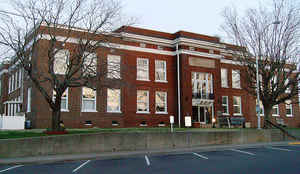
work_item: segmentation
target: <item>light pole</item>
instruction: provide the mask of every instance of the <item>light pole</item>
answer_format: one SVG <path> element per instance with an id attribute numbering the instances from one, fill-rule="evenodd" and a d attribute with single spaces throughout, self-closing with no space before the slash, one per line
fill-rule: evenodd
<path id="1" fill-rule="evenodd" d="M 260 110 L 260 98 L 259 81 L 259 66 L 258 59 L 262 60 L 261 47 L 261 43 L 260 45 L 261 39 L 261 33 L 262 35 L 264 31 L 271 25 L 276 25 L 280 24 L 280 21 L 275 21 L 271 23 L 266 26 L 265 27 L 259 34 L 258 37 L 259 35 L 259 54 L 260 55 L 256 56 L 256 83 L 257 87 L 256 85 L 257 97 L 257 103 L 256 107 L 258 126 L 258 127 L 256 128 L 261 129 L 261 125 Z"/>

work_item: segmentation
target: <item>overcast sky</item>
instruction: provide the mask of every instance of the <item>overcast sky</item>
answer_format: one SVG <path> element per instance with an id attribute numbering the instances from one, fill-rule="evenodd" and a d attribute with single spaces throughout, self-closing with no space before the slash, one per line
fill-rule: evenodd
<path id="1" fill-rule="evenodd" d="M 220 27 L 223 21 L 221 14 L 222 10 L 226 7 L 231 6 L 235 6 L 241 14 L 246 9 L 250 7 L 256 7 L 261 3 L 269 5 L 271 4 L 272 0 L 122 0 L 126 14 L 131 16 L 135 16 L 139 18 L 139 23 L 135 26 L 167 32 L 173 33 L 177 31 L 182 30 L 203 34 L 211 35 L 215 36 L 216 35 L 224 37 L 224 35 L 221 30 Z"/>

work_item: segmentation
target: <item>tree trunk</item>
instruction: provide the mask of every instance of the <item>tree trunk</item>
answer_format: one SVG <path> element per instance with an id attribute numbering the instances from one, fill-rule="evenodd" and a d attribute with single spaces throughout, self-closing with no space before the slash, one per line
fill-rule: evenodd
<path id="1" fill-rule="evenodd" d="M 59 109 L 56 108 L 56 109 L 52 111 L 52 131 L 60 131 L 60 116 L 61 112 L 59 107 Z"/>
<path id="2" fill-rule="evenodd" d="M 268 128 L 268 126 L 266 125 L 268 125 L 267 121 L 270 121 L 270 116 L 272 109 L 272 107 L 266 107 L 264 110 L 264 128 Z"/>

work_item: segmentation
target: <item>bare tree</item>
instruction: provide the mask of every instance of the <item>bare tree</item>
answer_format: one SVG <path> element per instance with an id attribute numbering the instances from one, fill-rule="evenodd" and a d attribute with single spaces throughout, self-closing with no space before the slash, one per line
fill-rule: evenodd
<path id="1" fill-rule="evenodd" d="M 244 16 L 240 16 L 234 8 L 226 8 L 223 12 L 225 23 L 220 27 L 225 31 L 232 42 L 241 47 L 231 47 L 229 50 L 233 56 L 244 68 L 242 75 L 246 85 L 242 87 L 250 94 L 257 97 L 257 88 L 258 86 L 260 99 L 264 109 L 265 121 L 269 121 L 273 106 L 285 102 L 289 104 L 298 102 L 298 86 L 300 75 L 298 68 L 299 59 L 300 19 L 300 11 L 299 1 L 278 0 L 274 0 L 271 6 L 265 6 L 261 5 L 256 9 L 248 9 Z M 258 63 L 258 76 L 259 82 L 257 87 L 257 74 L 256 63 Z"/>
<path id="2" fill-rule="evenodd" d="M 23 68 L 26 74 L 34 85 L 46 100 L 52 110 L 52 130 L 56 131 L 60 129 L 59 125 L 61 112 L 61 98 L 64 94 L 67 88 L 72 88 L 86 86 L 93 88 L 97 88 L 113 83 L 121 83 L 121 72 L 125 72 L 126 68 L 118 59 L 112 59 L 111 63 L 106 61 L 101 54 L 94 54 L 111 47 L 111 39 L 115 37 L 112 33 L 115 29 L 121 25 L 127 25 L 131 23 L 123 21 L 122 7 L 119 0 L 27 0 L 25 1 L 13 1 L 14 12 L 9 12 L 1 11 L 0 44 L 4 50 L 10 50 L 14 57 L 11 61 Z M 41 65 L 41 60 L 45 60 L 45 66 L 37 66 L 37 64 Z M 49 86 L 54 90 L 49 91 Z M 112 50 L 117 52 L 117 49 Z"/>

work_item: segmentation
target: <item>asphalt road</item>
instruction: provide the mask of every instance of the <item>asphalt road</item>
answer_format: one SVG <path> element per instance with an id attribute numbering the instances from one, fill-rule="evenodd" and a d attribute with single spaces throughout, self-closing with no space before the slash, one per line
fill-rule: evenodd
<path id="1" fill-rule="evenodd" d="M 228 149 L 219 151 L 199 152 L 191 152 L 180 154 L 158 155 L 150 155 L 146 154 L 142 156 L 138 156 L 118 159 L 94 160 L 88 160 L 65 162 L 42 164 L 18 165 L 0 165 L 0 174 L 70 174 L 74 173 L 79 174 L 300 174 L 300 145 L 285 145 L 283 146 L 267 146 L 254 148 L 232 149 Z"/>

